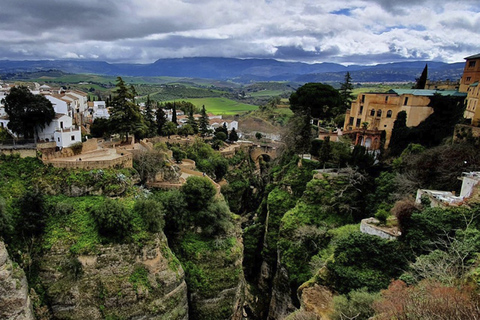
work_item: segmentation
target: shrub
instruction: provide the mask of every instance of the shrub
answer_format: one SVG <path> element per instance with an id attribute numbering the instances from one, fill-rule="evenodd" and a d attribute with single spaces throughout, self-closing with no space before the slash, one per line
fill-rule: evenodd
<path id="1" fill-rule="evenodd" d="M 459 287 L 447 286 L 435 281 L 424 280 L 416 286 L 407 286 L 402 280 L 392 281 L 387 290 L 383 290 L 381 294 L 381 299 L 375 302 L 373 306 L 376 312 L 375 319 L 381 320 L 400 319 L 437 319 L 441 320 L 458 319 L 476 319 L 480 317 L 480 312 L 478 295 L 474 292 L 473 288 L 463 284 Z"/>
<path id="2" fill-rule="evenodd" d="M 131 224 L 132 214 L 121 202 L 112 200 L 108 198 L 94 211 L 95 219 L 97 223 L 100 234 L 106 237 L 111 238 L 116 240 L 120 240 L 128 235 L 131 230 Z"/>
<path id="3" fill-rule="evenodd" d="M 381 224 L 385 225 L 388 217 L 389 217 L 390 214 L 389 213 L 387 210 L 381 208 L 380 210 L 379 208 L 375 214 L 375 218 L 378 219 Z"/>
<path id="4" fill-rule="evenodd" d="M 160 232 L 163 228 L 165 224 L 164 215 L 164 209 L 162 204 L 152 199 L 147 199 L 143 200 L 139 200 L 135 203 L 134 207 L 134 211 L 138 213 L 142 217 L 144 222 L 147 227 L 148 231 L 153 232 Z"/>
<path id="5" fill-rule="evenodd" d="M 333 297 L 334 309 L 331 315 L 331 320 L 339 320 L 348 319 L 365 320 L 370 319 L 374 315 L 373 302 L 378 298 L 378 294 L 374 294 L 367 292 L 364 288 L 359 290 L 355 290 L 350 292 L 346 295 L 341 295 Z"/>
<path id="6" fill-rule="evenodd" d="M 83 144 L 82 142 L 78 142 L 76 143 L 75 143 L 69 146 L 69 148 L 73 151 L 74 155 L 82 154 L 81 153 L 83 148 Z"/>
<path id="7" fill-rule="evenodd" d="M 185 195 L 185 199 L 187 203 L 189 209 L 195 210 L 199 210 L 206 207 L 216 194 L 216 190 L 215 187 L 209 179 L 205 177 L 190 176 L 187 179 L 185 184 L 181 187 L 181 192 Z"/>
<path id="8" fill-rule="evenodd" d="M 11 221 L 9 216 L 6 211 L 6 205 L 5 201 L 1 196 L 0 199 L 0 238 L 3 237 L 9 233 L 12 229 Z"/>
<path id="9" fill-rule="evenodd" d="M 28 190 L 18 201 L 18 205 L 20 209 L 20 214 L 17 220 L 17 227 L 16 229 L 22 232 L 24 236 L 37 236 L 43 233 L 45 226 L 46 212 L 44 206 L 44 198 L 42 194 L 36 191 Z"/>

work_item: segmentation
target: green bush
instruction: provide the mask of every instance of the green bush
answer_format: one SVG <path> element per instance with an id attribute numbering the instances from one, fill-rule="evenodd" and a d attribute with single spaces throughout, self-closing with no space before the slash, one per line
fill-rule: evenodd
<path id="1" fill-rule="evenodd" d="M 379 219 L 380 224 L 385 225 L 388 217 L 390 216 L 390 214 L 387 210 L 383 209 L 378 209 L 376 213 L 375 212 L 375 217 L 378 221 Z"/>
<path id="2" fill-rule="evenodd" d="M 346 293 L 352 290 L 364 288 L 371 292 L 387 288 L 392 278 L 400 276 L 406 267 L 407 262 L 401 250 L 401 246 L 398 241 L 388 240 L 362 233 L 358 232 L 350 234 L 347 238 L 339 240 L 334 253 L 334 260 L 327 263 L 331 283 L 339 293 Z"/>
<path id="3" fill-rule="evenodd" d="M 368 320 L 374 315 L 374 311 L 372 307 L 374 302 L 379 296 L 379 294 L 373 294 L 368 292 L 364 289 L 357 290 L 353 290 L 346 295 L 341 295 L 333 297 L 334 309 L 331 315 L 331 319 L 334 320 L 352 319 L 361 320 Z"/>
<path id="4" fill-rule="evenodd" d="M 209 179 L 204 177 L 191 176 L 187 178 L 186 183 L 182 185 L 181 190 L 184 195 L 189 209 L 196 211 L 207 207 L 212 200 L 216 193 L 215 187 Z"/>
<path id="5" fill-rule="evenodd" d="M 129 235 L 132 227 L 131 223 L 132 215 L 130 211 L 120 202 L 108 198 L 94 211 L 94 216 L 98 226 L 99 233 L 104 236 L 116 240 L 121 240 Z"/>
<path id="6" fill-rule="evenodd" d="M 162 204 L 152 199 L 147 199 L 141 200 L 136 201 L 134 207 L 134 211 L 139 214 L 142 218 L 149 232 L 160 232 L 164 227 L 165 223 L 164 216 L 165 212 Z"/>

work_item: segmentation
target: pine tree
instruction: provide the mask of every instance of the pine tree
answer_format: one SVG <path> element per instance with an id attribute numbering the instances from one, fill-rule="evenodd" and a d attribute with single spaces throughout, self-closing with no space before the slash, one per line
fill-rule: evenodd
<path id="1" fill-rule="evenodd" d="M 158 134 L 163 136 L 164 134 L 165 136 L 164 127 L 167 121 L 166 115 L 161 104 L 157 106 L 156 115 L 156 129 Z"/>
<path id="2" fill-rule="evenodd" d="M 134 132 L 142 122 L 142 116 L 139 107 L 133 101 L 134 97 L 132 93 L 127 87 L 125 83 L 121 77 L 118 76 L 116 86 L 116 96 L 111 100 L 110 119 L 112 126 L 112 132 L 124 135 L 128 141 L 128 134 Z"/>
<path id="3" fill-rule="evenodd" d="M 347 72 L 344 79 L 344 82 L 342 83 L 339 91 L 342 102 L 343 109 L 342 113 L 349 109 L 352 101 L 354 97 L 352 93 L 353 89 L 353 85 L 351 82 L 351 77 L 349 72 Z"/>
<path id="4" fill-rule="evenodd" d="M 148 134 L 146 134 L 150 137 L 154 136 L 156 133 L 156 124 L 154 120 L 154 117 L 152 105 L 153 104 L 151 100 L 149 95 L 147 95 L 147 99 L 145 104 L 144 117 L 145 122 L 148 128 Z"/>
<path id="5" fill-rule="evenodd" d="M 428 73 L 428 65 L 426 64 L 424 68 L 420 77 L 421 78 L 416 78 L 416 83 L 413 89 L 425 89 Z"/>
<path id="6" fill-rule="evenodd" d="M 199 130 L 203 137 L 204 136 L 209 133 L 208 125 L 209 127 L 209 120 L 208 116 L 206 112 L 205 106 L 203 104 L 201 112 L 201 116 L 199 120 Z"/>
<path id="7" fill-rule="evenodd" d="M 199 131 L 198 124 L 194 117 L 193 112 L 193 110 L 189 112 L 189 115 L 187 120 L 187 124 L 188 124 L 192 127 L 194 134 L 197 134 Z"/>
<path id="8" fill-rule="evenodd" d="M 176 125 L 178 125 L 176 111 L 176 106 L 174 101 L 172 109 L 172 118 L 171 122 L 172 122 Z"/>
<path id="9" fill-rule="evenodd" d="M 235 128 L 232 128 L 232 129 L 229 135 L 229 140 L 233 142 L 238 141 L 238 134 L 236 132 Z"/>

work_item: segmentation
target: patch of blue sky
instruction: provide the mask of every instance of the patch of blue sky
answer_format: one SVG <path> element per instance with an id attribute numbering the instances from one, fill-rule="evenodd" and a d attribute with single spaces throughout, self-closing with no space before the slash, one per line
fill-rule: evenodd
<path id="1" fill-rule="evenodd" d="M 351 13 L 353 9 L 349 8 L 346 8 L 338 10 L 334 11 L 331 11 L 330 14 L 338 15 L 351 16 Z"/>

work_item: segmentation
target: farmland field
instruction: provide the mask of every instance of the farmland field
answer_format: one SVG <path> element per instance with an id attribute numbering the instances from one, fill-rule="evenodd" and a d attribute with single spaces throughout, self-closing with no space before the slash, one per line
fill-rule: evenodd
<path id="1" fill-rule="evenodd" d="M 227 98 L 219 97 L 215 97 L 211 98 L 204 98 L 186 99 L 182 99 L 182 100 L 190 102 L 199 108 L 205 105 L 206 111 L 209 113 L 229 115 L 233 115 L 242 113 L 248 111 L 252 111 L 258 109 L 258 107 L 254 105 L 246 104 L 235 101 Z"/>

